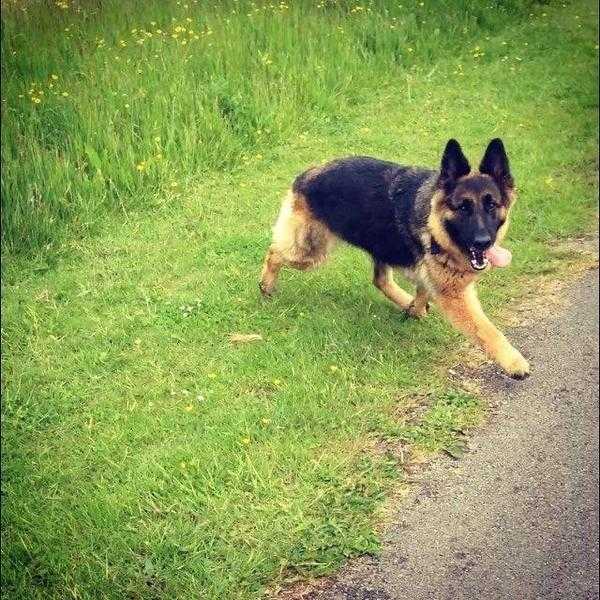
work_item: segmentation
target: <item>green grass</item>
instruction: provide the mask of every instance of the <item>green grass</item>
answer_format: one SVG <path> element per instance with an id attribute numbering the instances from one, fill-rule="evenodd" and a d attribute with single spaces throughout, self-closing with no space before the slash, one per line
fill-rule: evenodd
<path id="1" fill-rule="evenodd" d="M 368 451 L 382 438 L 430 450 L 453 446 L 459 432 L 482 418 L 479 402 L 445 382 L 441 369 L 462 339 L 435 313 L 419 324 L 398 313 L 372 287 L 369 260 L 356 250 L 341 247 L 329 264 L 312 273 L 283 272 L 278 295 L 266 303 L 257 296 L 257 277 L 279 200 L 294 175 L 309 164 L 352 152 L 435 166 L 446 139 L 457 136 L 475 163 L 490 137 L 505 139 L 520 193 L 508 242 L 515 257 L 510 270 L 491 273 L 481 288 L 485 307 L 497 317 L 533 276 L 557 272 L 563 267 L 553 240 L 596 228 L 597 11 L 590 1 L 551 5 L 468 3 L 433 4 L 378 2 L 352 13 L 353 3 L 298 3 L 266 10 L 235 2 L 210 5 L 145 3 L 142 15 L 133 3 L 58 6 L 14 2 L 3 7 L 2 59 L 3 345 L 2 432 L 2 589 L 13 598 L 253 598 L 289 578 L 330 572 L 349 556 L 378 550 L 374 524 L 387 492 L 403 478 L 393 455 Z M 179 34 L 136 44 L 131 29 L 185 26 L 188 13 L 200 38 L 183 46 Z M 430 409 L 417 422 L 405 414 L 412 394 L 427 395 Z M 263 341 L 234 346 L 227 339 L 231 332 L 261 333 Z"/>

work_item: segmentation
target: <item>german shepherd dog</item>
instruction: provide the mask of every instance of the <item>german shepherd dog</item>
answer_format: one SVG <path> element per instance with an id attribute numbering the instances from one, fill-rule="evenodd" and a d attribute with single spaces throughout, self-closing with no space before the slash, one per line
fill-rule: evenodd
<path id="1" fill-rule="evenodd" d="M 508 228 L 510 212 L 515 201 L 515 190 L 504 145 L 500 139 L 494 139 L 488 145 L 478 170 L 473 172 L 458 142 L 452 138 L 446 145 L 439 170 L 403 166 L 392 162 L 361 156 L 344 158 L 307 170 L 298 176 L 283 203 L 273 231 L 272 243 L 266 255 L 260 283 L 262 294 L 272 295 L 280 269 L 284 265 L 303 270 L 317 266 L 325 260 L 336 241 L 340 239 L 364 250 L 371 255 L 374 263 L 374 284 L 390 300 L 414 318 L 425 317 L 431 299 L 455 327 L 473 339 L 513 378 L 525 378 L 530 372 L 529 364 L 484 314 L 476 293 L 475 284 L 481 274 L 492 266 L 507 266 L 511 257 L 509 251 L 499 246 Z M 411 296 L 394 282 L 392 269 L 398 269 L 416 284 L 415 297 Z"/>

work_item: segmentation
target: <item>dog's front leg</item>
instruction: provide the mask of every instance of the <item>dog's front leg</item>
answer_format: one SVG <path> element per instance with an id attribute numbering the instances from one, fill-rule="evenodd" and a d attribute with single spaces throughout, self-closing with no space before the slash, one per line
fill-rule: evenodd
<path id="1" fill-rule="evenodd" d="M 529 375 L 530 369 L 529 365 L 519 351 L 515 349 L 487 317 L 483 311 L 476 293 L 475 287 L 472 283 L 463 290 L 448 294 L 440 294 L 436 296 L 436 301 L 441 310 L 455 327 L 478 342 L 489 356 L 493 358 L 510 376 L 521 379 Z"/>

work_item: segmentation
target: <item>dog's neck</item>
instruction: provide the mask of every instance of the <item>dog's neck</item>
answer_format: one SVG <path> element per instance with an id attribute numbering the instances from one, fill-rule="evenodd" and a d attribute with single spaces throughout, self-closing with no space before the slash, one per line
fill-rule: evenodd
<path id="1" fill-rule="evenodd" d="M 465 265 L 461 264 L 435 240 L 435 238 L 431 235 L 429 246 L 429 253 L 436 263 L 446 269 L 460 275 L 472 274 L 472 270 Z"/>

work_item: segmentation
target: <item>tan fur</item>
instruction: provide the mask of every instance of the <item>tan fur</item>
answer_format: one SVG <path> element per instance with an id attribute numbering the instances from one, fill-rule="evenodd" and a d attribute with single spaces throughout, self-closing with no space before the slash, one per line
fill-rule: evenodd
<path id="1" fill-rule="evenodd" d="M 396 284 L 393 278 L 393 269 L 387 265 L 378 264 L 375 264 L 373 284 L 389 299 L 402 309 L 407 310 L 413 302 L 413 297 Z"/>
<path id="2" fill-rule="evenodd" d="M 261 276 L 260 289 L 264 294 L 269 295 L 273 292 L 280 269 L 284 266 L 305 270 L 316 267 L 326 259 L 335 242 L 336 238 L 330 230 L 313 216 L 305 199 L 302 195 L 290 191 L 282 203 L 279 215 L 273 229 L 273 239 L 265 260 Z"/>
<path id="3" fill-rule="evenodd" d="M 415 298 L 407 310 L 408 313 L 411 317 L 419 319 L 426 316 L 429 308 L 429 294 L 425 286 L 419 282 L 417 286 Z"/>
<path id="4" fill-rule="evenodd" d="M 484 313 L 479 301 L 473 284 L 470 284 L 462 290 L 457 289 L 454 294 L 441 294 L 436 297 L 436 301 L 441 310 L 453 325 L 462 332 L 478 342 L 487 354 L 492 358 L 509 374 L 516 377 L 525 377 L 529 372 L 529 365 L 523 357 L 508 341 L 505 337 L 493 324 Z"/>

